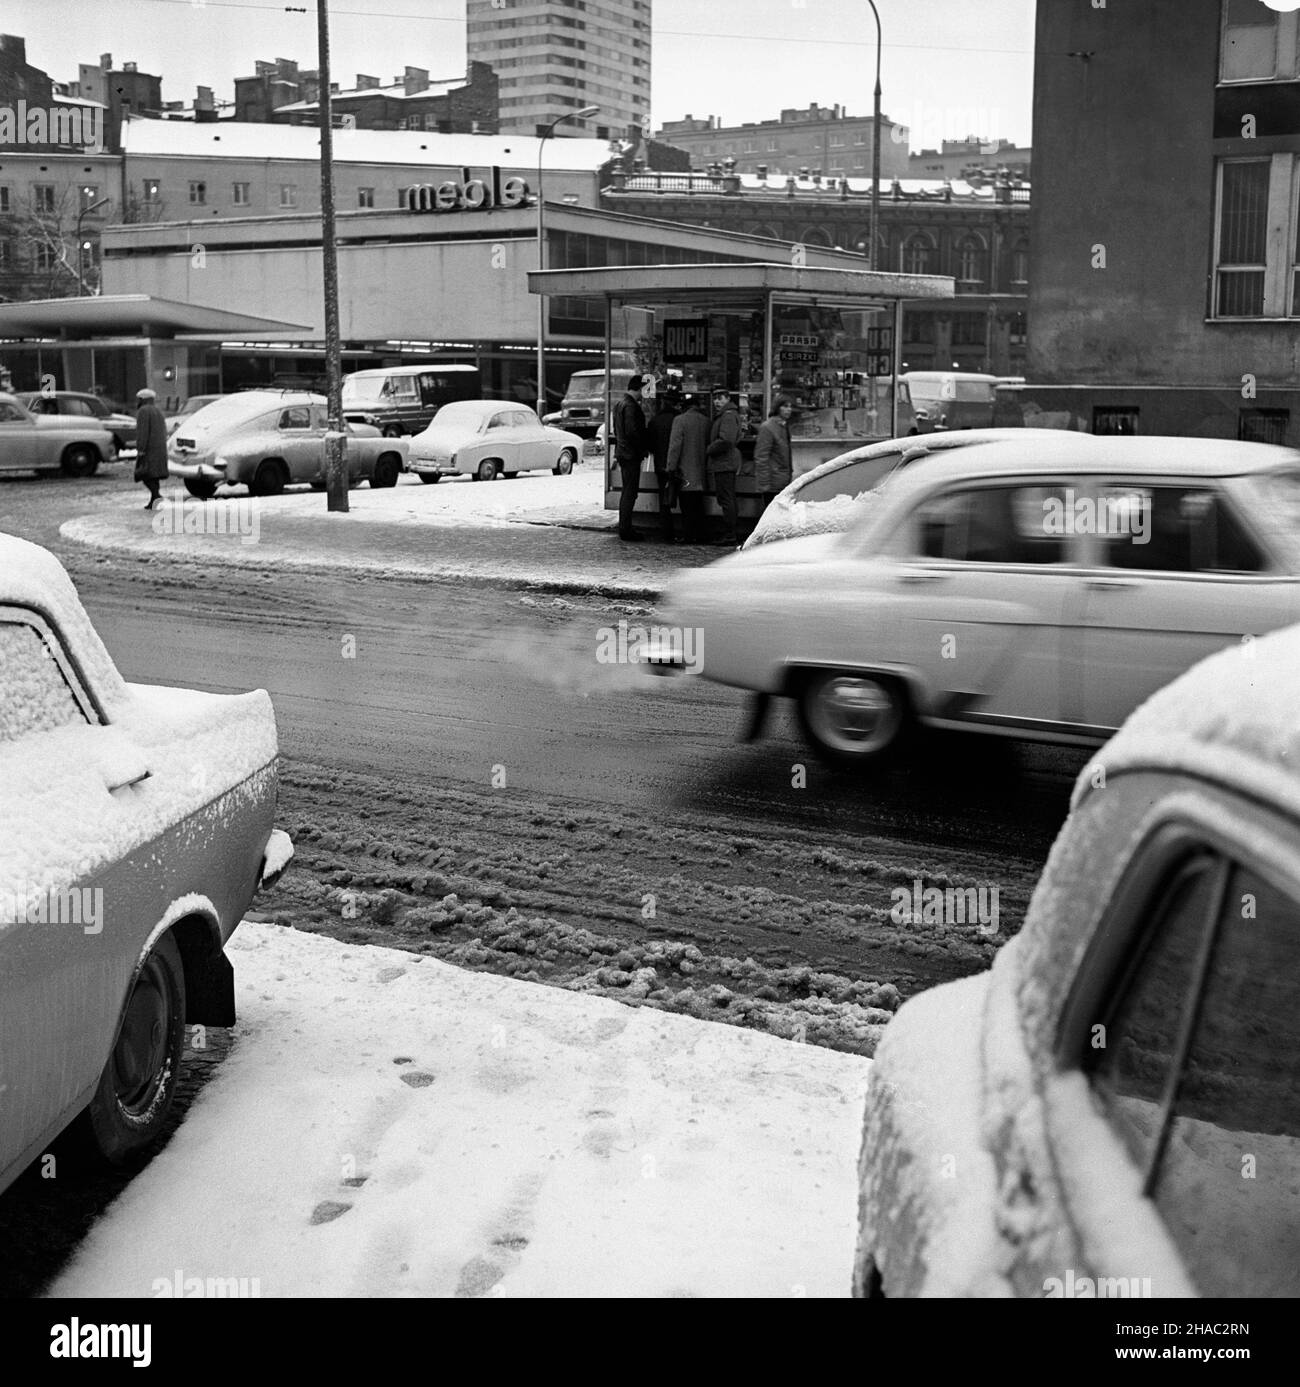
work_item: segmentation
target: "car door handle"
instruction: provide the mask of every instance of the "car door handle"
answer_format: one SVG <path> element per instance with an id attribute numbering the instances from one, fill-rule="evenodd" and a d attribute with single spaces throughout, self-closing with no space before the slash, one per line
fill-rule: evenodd
<path id="1" fill-rule="evenodd" d="M 122 780 L 116 783 L 107 783 L 107 788 L 110 793 L 123 789 L 133 787 L 152 777 L 152 772 L 147 769 L 132 777 Z"/>
<path id="2" fill-rule="evenodd" d="M 1105 591 L 1136 588 L 1138 584 L 1134 579 L 1090 578 L 1085 581 L 1085 586 L 1092 589 Z"/>
<path id="3" fill-rule="evenodd" d="M 951 576 L 949 573 L 931 570 L 907 570 L 899 573 L 899 580 L 904 583 L 912 584 L 931 583 L 948 580 Z"/>

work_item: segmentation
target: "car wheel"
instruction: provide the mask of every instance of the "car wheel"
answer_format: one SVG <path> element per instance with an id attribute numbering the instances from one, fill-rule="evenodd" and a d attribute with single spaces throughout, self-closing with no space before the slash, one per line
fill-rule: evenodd
<path id="1" fill-rule="evenodd" d="M 841 766 L 863 766 L 880 763 L 897 750 L 909 723 L 909 712 L 903 686 L 899 681 L 883 676 L 846 671 L 829 671 L 812 675 L 798 693 L 799 717 L 805 736 L 825 759 Z"/>
<path id="2" fill-rule="evenodd" d="M 190 495 L 202 500 L 212 499 L 217 489 L 217 483 L 212 480 L 200 478 L 186 478 L 183 484 Z"/>
<path id="3" fill-rule="evenodd" d="M 249 487 L 251 494 L 258 496 L 270 496 L 282 493 L 288 480 L 287 473 L 283 463 L 275 459 L 264 459 L 257 467 Z"/>
<path id="4" fill-rule="evenodd" d="M 382 436 L 386 438 L 398 438 L 404 436 L 404 430 L 400 425 L 394 424 L 389 424 L 382 427 Z"/>
<path id="5" fill-rule="evenodd" d="M 99 455 L 95 448 L 86 444 L 74 444 L 65 449 L 61 459 L 61 470 L 69 477 L 88 477 L 96 471 L 100 460 Z"/>
<path id="6" fill-rule="evenodd" d="M 555 466 L 552 470 L 555 475 L 567 475 L 571 472 L 575 464 L 575 455 L 572 449 L 565 449 L 560 455 Z"/>
<path id="7" fill-rule="evenodd" d="M 94 1096 L 80 1119 L 85 1137 L 102 1158 L 113 1164 L 122 1164 L 154 1141 L 161 1132 L 177 1090 L 184 1040 L 185 1014 L 185 984 L 180 952 L 170 932 L 159 938 L 135 978 L 114 1044 Z"/>
<path id="8" fill-rule="evenodd" d="M 372 489 L 379 488 L 390 488 L 396 486 L 401 468 L 401 460 L 397 454 L 385 453 L 376 460 L 370 483 Z"/>
<path id="9" fill-rule="evenodd" d="M 479 464 L 475 474 L 477 481 L 490 481 L 496 478 L 500 472 L 500 463 L 494 460 L 484 460 Z"/>
<path id="10" fill-rule="evenodd" d="M 437 484 L 442 476 L 438 473 L 420 472 L 418 474 L 422 483 L 427 484 Z"/>

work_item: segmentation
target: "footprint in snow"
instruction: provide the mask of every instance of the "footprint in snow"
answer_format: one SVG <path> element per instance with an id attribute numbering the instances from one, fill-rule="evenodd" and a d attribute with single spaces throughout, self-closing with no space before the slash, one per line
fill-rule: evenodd
<path id="1" fill-rule="evenodd" d="M 413 1088 L 422 1088 L 434 1084 L 436 1076 L 430 1073 L 422 1071 L 411 1071 L 400 1076 L 402 1082 Z"/>
<path id="2" fill-rule="evenodd" d="M 351 1204 L 337 1201 L 322 1201 L 313 1209 L 310 1221 L 310 1225 L 317 1225 L 333 1221 L 349 1210 L 352 1206 Z"/>

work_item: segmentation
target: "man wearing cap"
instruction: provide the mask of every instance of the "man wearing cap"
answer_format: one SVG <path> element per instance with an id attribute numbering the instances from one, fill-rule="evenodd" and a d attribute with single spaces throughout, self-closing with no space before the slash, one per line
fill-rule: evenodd
<path id="1" fill-rule="evenodd" d="M 168 475 L 167 429 L 164 416 L 156 404 L 156 392 L 148 388 L 137 391 L 137 454 L 134 472 L 135 480 L 145 482 L 150 498 L 144 508 L 149 511 L 160 498 L 160 484 Z"/>
<path id="2" fill-rule="evenodd" d="M 612 419 L 615 441 L 615 460 L 619 467 L 621 478 L 618 530 L 619 537 L 626 541 L 638 541 L 642 538 L 633 526 L 633 515 L 639 490 L 642 463 L 651 450 L 649 435 L 641 401 L 644 377 L 638 373 L 630 378 L 625 395 L 614 410 Z"/>
<path id="3" fill-rule="evenodd" d="M 742 461 L 738 445 L 741 433 L 740 419 L 736 406 L 725 388 L 717 388 L 713 393 L 714 416 L 710 429 L 707 453 L 716 496 L 724 519 L 724 534 L 714 543 L 735 548 L 739 542 L 737 533 L 738 513 L 736 494 L 737 477 Z"/>

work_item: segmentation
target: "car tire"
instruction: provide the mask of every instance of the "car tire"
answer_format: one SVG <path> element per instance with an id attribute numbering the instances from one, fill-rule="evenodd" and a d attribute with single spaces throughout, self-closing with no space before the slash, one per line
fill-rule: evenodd
<path id="1" fill-rule="evenodd" d="M 572 449 L 565 449 L 560 455 L 555 466 L 552 470 L 555 475 L 566 475 L 572 472 L 575 462 L 575 455 Z"/>
<path id="2" fill-rule="evenodd" d="M 154 1142 L 162 1131 L 178 1087 L 185 1032 L 185 982 L 180 952 L 170 933 L 163 933 L 143 962 L 133 982 L 112 1049 L 91 1102 L 78 1119 L 83 1145 L 112 1165 L 123 1165 Z"/>
<path id="3" fill-rule="evenodd" d="M 371 489 L 396 487 L 401 468 L 400 458 L 397 454 L 385 453 L 376 460 L 370 482 Z"/>
<path id="4" fill-rule="evenodd" d="M 501 467 L 498 461 L 489 459 L 481 462 L 478 466 L 475 473 L 476 480 L 483 481 L 490 481 L 495 479 L 500 475 Z"/>
<path id="5" fill-rule="evenodd" d="M 898 752 L 910 728 L 911 714 L 903 682 L 887 676 L 847 670 L 831 670 L 814 672 L 805 679 L 797 693 L 799 720 L 805 736 L 822 758 L 834 766 L 862 768 L 882 765 Z"/>
<path id="6" fill-rule="evenodd" d="M 192 496 L 201 500 L 211 499 L 215 495 L 218 483 L 212 480 L 199 478 L 185 478 L 184 483 L 186 491 Z"/>
<path id="7" fill-rule="evenodd" d="M 100 462 L 100 456 L 94 447 L 88 444 L 72 444 L 65 449 L 60 460 L 60 467 L 65 476 L 77 478 L 89 477 L 94 474 Z"/>
<path id="8" fill-rule="evenodd" d="M 265 459 L 259 463 L 249 484 L 250 493 L 255 496 L 272 496 L 282 493 L 288 480 L 287 471 L 283 463 L 277 459 Z"/>
<path id="9" fill-rule="evenodd" d="M 435 484 L 439 482 L 441 478 L 441 474 L 437 473 L 421 472 L 417 474 L 423 484 Z"/>

